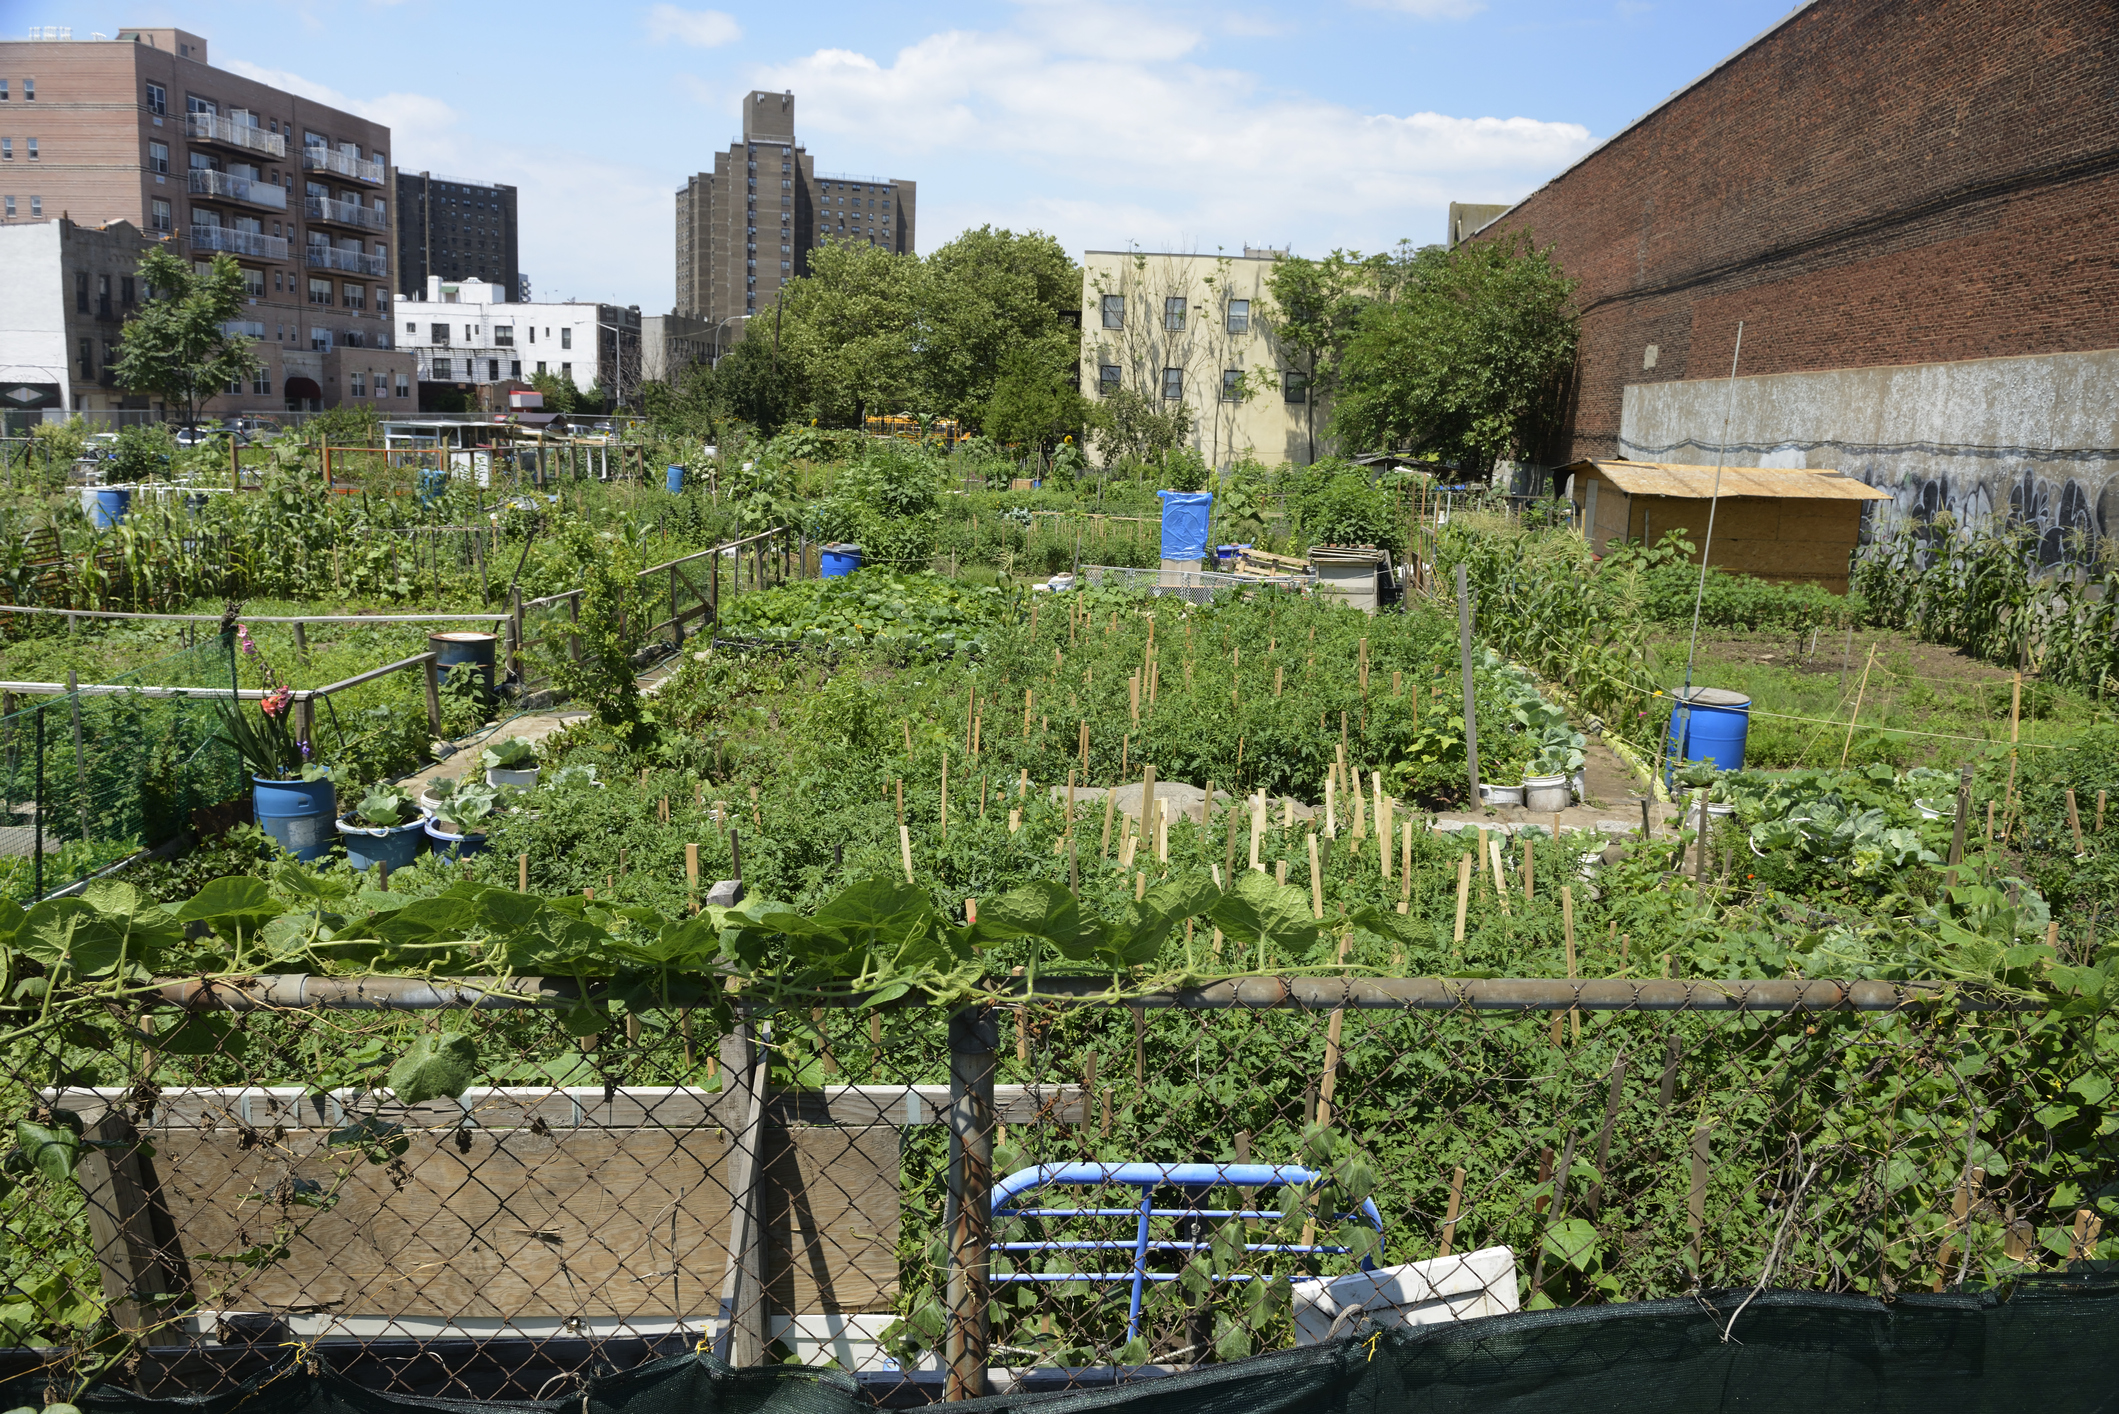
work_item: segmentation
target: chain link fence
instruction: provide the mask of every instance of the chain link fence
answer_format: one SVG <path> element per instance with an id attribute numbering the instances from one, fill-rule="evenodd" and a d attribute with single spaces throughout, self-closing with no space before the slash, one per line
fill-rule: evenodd
<path id="1" fill-rule="evenodd" d="M 2097 1258 L 2119 1171 L 2109 1026 L 2048 1011 L 1973 1010 L 1886 984 L 1242 982 L 1131 1003 L 1043 999 L 953 1015 L 928 1007 L 785 1009 L 718 1034 L 706 999 L 622 1005 L 517 978 L 495 999 L 403 979 L 277 979 L 251 986 L 167 984 L 149 1005 L 96 1026 L 17 1034 L 0 1088 L 18 1124 L 7 1195 L 0 1375 L 41 1371 L 56 1391 L 108 1373 L 149 1394 L 226 1392 L 308 1350 L 395 1394 L 541 1398 L 597 1372 L 703 1347 L 735 1363 L 835 1366 L 884 1403 L 1102 1385 L 1400 1326 L 1758 1287 L 1885 1297 L 1995 1284 Z"/>
<path id="2" fill-rule="evenodd" d="M 246 785 L 236 753 L 220 740 L 216 698 L 162 694 L 159 688 L 234 690 L 231 644 L 216 634 L 197 644 L 90 689 L 63 691 L 63 685 L 15 684 L 0 691 L 0 896 L 25 903 L 195 828 L 204 814 L 220 810 L 227 818 L 208 821 L 226 828 Z"/>

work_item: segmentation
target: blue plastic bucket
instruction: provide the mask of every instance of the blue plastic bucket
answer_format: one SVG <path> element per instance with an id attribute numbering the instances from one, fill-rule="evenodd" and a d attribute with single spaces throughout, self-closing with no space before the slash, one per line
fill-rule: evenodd
<path id="1" fill-rule="evenodd" d="M 681 494 L 684 488 L 685 468 L 681 465 L 671 465 L 666 468 L 666 488 L 670 494 Z"/>
<path id="2" fill-rule="evenodd" d="M 861 547 L 855 544 L 832 543 L 824 545 L 820 552 L 820 578 L 844 577 L 862 568 L 863 554 Z"/>
<path id="3" fill-rule="evenodd" d="M 132 487 L 105 487 L 94 489 L 90 507 L 91 520 L 95 529 L 107 529 L 123 521 L 128 514 L 133 492 Z"/>
<path id="4" fill-rule="evenodd" d="M 1697 687 L 1676 694 L 1679 704 L 1674 709 L 1670 727 L 1666 781 L 1672 779 L 1681 764 L 1707 762 L 1724 771 L 1743 769 L 1750 698 L 1729 690 Z"/>
<path id="5" fill-rule="evenodd" d="M 422 850 L 426 841 L 425 827 L 432 817 L 423 812 L 419 819 L 405 825 L 387 828 L 361 826 L 342 820 L 337 823 L 345 846 L 349 865 L 359 873 L 379 864 L 391 870 L 411 864 Z"/>
<path id="6" fill-rule="evenodd" d="M 482 678 L 483 691 L 489 696 L 493 694 L 497 639 L 495 634 L 469 631 L 456 631 L 429 634 L 428 649 L 435 653 L 438 672 L 445 681 L 454 669 L 463 668 Z"/>
<path id="7" fill-rule="evenodd" d="M 257 825 L 298 859 L 311 862 L 327 853 L 334 839 L 335 787 L 331 781 L 278 780 L 253 777 L 254 820 Z"/>
<path id="8" fill-rule="evenodd" d="M 437 821 L 430 820 L 425 823 L 424 831 L 431 853 L 452 862 L 484 852 L 487 846 L 487 835 L 480 831 L 459 836 L 449 834 L 439 829 Z"/>
<path id="9" fill-rule="evenodd" d="M 418 500 L 423 506 L 440 498 L 447 490 L 449 479 L 449 471 L 442 468 L 429 468 L 420 470 L 418 477 Z"/>

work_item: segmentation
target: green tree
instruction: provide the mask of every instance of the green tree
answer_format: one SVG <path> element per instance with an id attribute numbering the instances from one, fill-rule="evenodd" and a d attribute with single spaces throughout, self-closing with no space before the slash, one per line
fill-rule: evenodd
<path id="1" fill-rule="evenodd" d="M 1169 452 L 1184 442 L 1192 433 L 1193 417 L 1190 408 L 1183 401 L 1152 396 L 1124 384 L 1104 396 L 1098 444 L 1107 464 L 1116 461 L 1160 463 Z"/>
<path id="2" fill-rule="evenodd" d="M 1076 368 L 1070 347 L 1057 356 L 1041 343 L 1025 341 L 1003 352 L 1001 369 L 983 409 L 980 422 L 987 434 L 1002 445 L 1014 444 L 1026 451 L 1040 454 L 1067 436 L 1079 440 L 1099 411 L 1071 384 Z"/>
<path id="3" fill-rule="evenodd" d="M 151 296 L 124 325 L 119 358 L 113 371 L 117 384 L 128 391 L 153 393 L 171 405 L 183 405 L 187 427 L 196 424 L 199 404 L 250 378 L 260 365 L 242 337 L 225 332 L 223 325 L 240 317 L 247 300 L 241 269 L 226 253 L 216 255 L 206 273 L 199 273 L 164 246 L 156 246 L 144 255 L 137 270 Z"/>
<path id="4" fill-rule="evenodd" d="M 712 399 L 715 407 L 752 425 L 762 437 L 769 437 L 792 419 L 801 403 L 802 382 L 792 357 L 782 358 L 775 355 L 768 330 L 762 329 L 738 342 L 713 370 Z"/>
<path id="5" fill-rule="evenodd" d="M 783 287 L 777 317 L 762 316 L 751 321 L 742 347 L 772 344 L 777 324 L 778 360 L 790 363 L 814 415 L 823 421 L 858 424 L 867 413 L 907 408 L 917 388 L 914 330 L 921 263 L 866 244 L 828 243 L 810 254 L 811 274 Z"/>
<path id="6" fill-rule="evenodd" d="M 565 414 L 579 411 L 582 406 L 582 396 L 570 378 L 548 373 L 535 373 L 529 380 L 533 389 L 542 394 L 543 412 Z"/>
<path id="7" fill-rule="evenodd" d="M 1010 400 L 1019 403 L 1024 389 L 1023 369 L 1072 368 L 1079 359 L 1080 327 L 1063 319 L 1075 311 L 1082 292 L 1082 272 L 1057 240 L 1038 231 L 1021 234 L 983 225 L 938 248 L 922 262 L 916 288 L 918 393 L 924 410 L 973 422 L 987 415 L 1003 378 L 1013 366 L 1019 378 Z M 1007 436 L 987 426 L 997 440 L 1044 440 L 1040 437 Z"/>
<path id="8" fill-rule="evenodd" d="M 1487 474 L 1499 458 L 1521 456 L 1531 446 L 1571 367 L 1579 325 L 1570 301 L 1576 284 L 1522 232 L 1504 239 L 1400 254 L 1385 283 L 1388 295 L 1364 311 L 1343 356 L 1343 389 L 1332 411 L 1332 429 L 1347 449 L 1411 447 Z"/>
<path id="9" fill-rule="evenodd" d="M 1336 393 L 1347 348 L 1390 268 L 1386 257 L 1362 257 L 1358 252 L 1336 250 L 1321 260 L 1288 256 L 1276 260 L 1265 281 L 1273 305 L 1268 314 L 1270 330 L 1283 355 L 1299 369 L 1306 383 L 1305 418 L 1309 462 L 1317 459 L 1317 410 L 1320 402 L 1329 402 Z"/>

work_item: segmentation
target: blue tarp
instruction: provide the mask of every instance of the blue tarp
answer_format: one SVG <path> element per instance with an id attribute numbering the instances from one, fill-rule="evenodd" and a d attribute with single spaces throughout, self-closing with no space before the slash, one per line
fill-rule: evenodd
<path id="1" fill-rule="evenodd" d="M 1212 493 L 1163 490 L 1158 493 L 1163 502 L 1161 557 L 1166 560 L 1200 560 L 1206 553 Z"/>

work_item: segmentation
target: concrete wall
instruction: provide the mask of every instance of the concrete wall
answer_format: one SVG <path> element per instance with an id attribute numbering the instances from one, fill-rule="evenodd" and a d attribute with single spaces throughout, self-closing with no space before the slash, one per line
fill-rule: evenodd
<path id="1" fill-rule="evenodd" d="M 1894 502 L 1873 502 L 1864 522 L 1864 537 L 1945 511 L 1963 521 L 1999 515 L 2039 531 L 2041 560 L 2050 565 L 2087 556 L 2072 534 L 2119 535 L 2119 348 L 2095 351 L 1745 377 L 1629 385 L 1624 389 L 1618 452 L 1633 460 L 1714 463 L 1728 417 L 1727 460 L 1732 464 L 1835 469 L 1895 495 Z"/>

